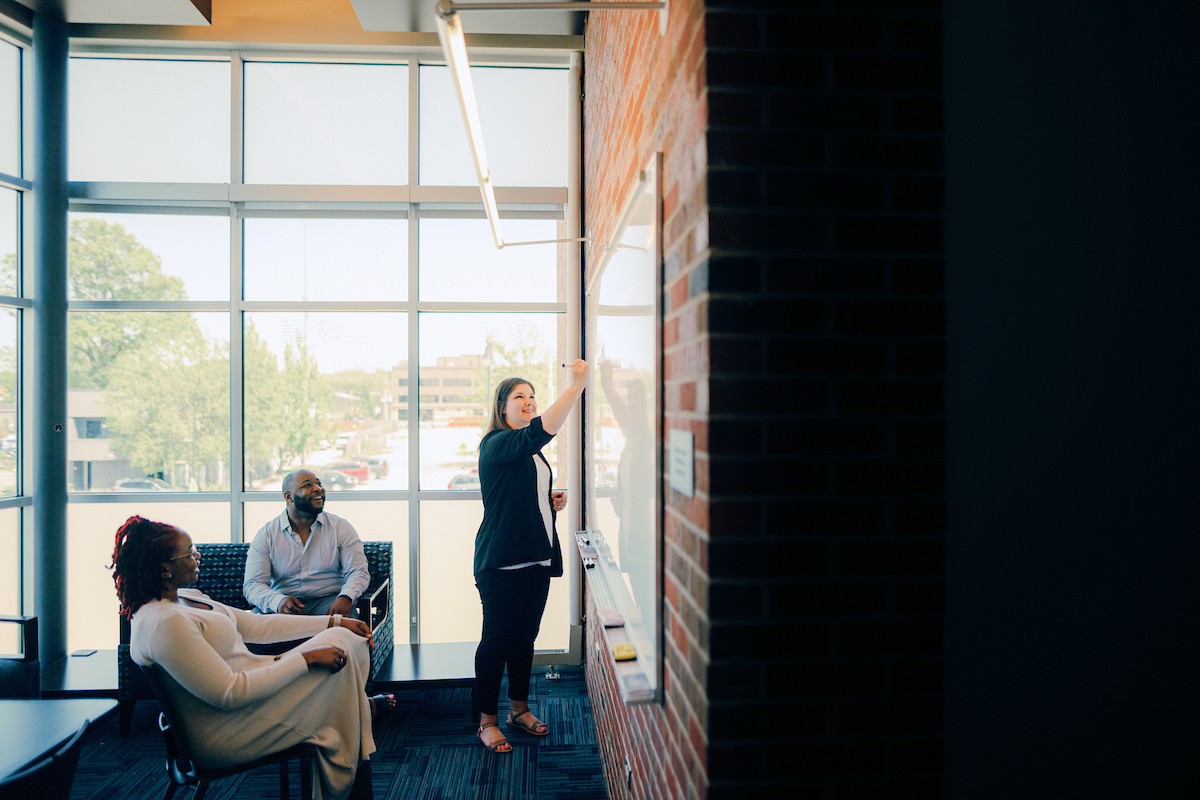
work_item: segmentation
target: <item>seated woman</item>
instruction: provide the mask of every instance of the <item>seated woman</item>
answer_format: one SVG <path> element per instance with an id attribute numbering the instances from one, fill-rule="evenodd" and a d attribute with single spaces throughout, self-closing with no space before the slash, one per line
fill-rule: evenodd
<path id="1" fill-rule="evenodd" d="M 200 766 L 214 768 L 241 763 L 305 742 L 318 747 L 319 780 L 313 784 L 318 798 L 371 798 L 369 758 L 375 750 L 371 720 L 388 714 L 395 703 L 393 695 L 365 696 L 364 688 L 369 675 L 370 629 L 364 622 L 350 618 L 255 614 L 221 604 L 189 586 L 199 578 L 200 557 L 185 531 L 134 515 L 117 531 L 112 566 L 122 614 L 132 618 L 131 656 L 137 664 L 158 666 L 178 712 L 178 722 Z M 275 657 L 251 654 L 244 642 L 270 643 L 306 637 L 313 637 L 289 652 Z"/>

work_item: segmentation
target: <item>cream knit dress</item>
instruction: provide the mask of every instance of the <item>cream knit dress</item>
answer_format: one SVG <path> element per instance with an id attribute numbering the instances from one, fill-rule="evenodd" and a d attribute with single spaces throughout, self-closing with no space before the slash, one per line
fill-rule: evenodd
<path id="1" fill-rule="evenodd" d="M 370 672 L 367 640 L 344 628 L 327 628 L 328 618 L 285 615 L 259 615 L 222 605 L 196 590 L 181 589 L 178 596 L 212 606 L 212 611 L 159 599 L 142 606 L 132 618 L 131 655 L 135 663 L 159 665 L 184 733 L 199 766 L 213 768 L 240 763 L 304 742 L 318 746 L 319 780 L 313 785 L 317 796 L 335 800 L 348 796 L 359 761 L 375 752 L 369 703 L 364 690 Z M 347 665 L 335 674 L 323 669 L 309 670 L 300 652 L 319 645 L 337 645 L 347 652 Z M 244 642 L 268 643 L 292 640 L 312 635 L 309 641 L 278 657 L 254 655 Z"/>

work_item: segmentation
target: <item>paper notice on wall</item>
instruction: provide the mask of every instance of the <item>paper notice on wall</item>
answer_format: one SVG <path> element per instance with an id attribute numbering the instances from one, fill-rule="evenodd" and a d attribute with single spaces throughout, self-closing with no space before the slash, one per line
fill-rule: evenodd
<path id="1" fill-rule="evenodd" d="M 668 442 L 669 478 L 670 484 L 675 490 L 689 497 L 693 496 L 693 437 L 692 432 L 670 428 Z"/>

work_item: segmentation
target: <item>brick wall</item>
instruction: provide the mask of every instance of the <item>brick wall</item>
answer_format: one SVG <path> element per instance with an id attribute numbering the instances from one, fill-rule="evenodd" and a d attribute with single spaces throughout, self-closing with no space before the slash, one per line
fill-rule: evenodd
<path id="1" fill-rule="evenodd" d="M 707 45 L 710 258 L 708 264 L 710 544 L 709 798 L 742 796 L 804 798 L 932 797 L 940 791 L 942 627 L 945 516 L 941 82 L 940 15 L 937 2 L 813 0 L 786 4 L 709 3 L 706 20 Z"/>
<path id="2" fill-rule="evenodd" d="M 595 628 L 589 624 L 587 642 L 589 690 L 599 730 L 605 773 L 611 798 L 696 798 L 705 796 L 707 627 L 707 445 L 705 417 L 707 357 L 704 287 L 707 246 L 703 4 L 697 0 L 671 3 L 668 31 L 660 36 L 657 11 L 593 12 L 586 31 L 584 126 L 584 173 L 587 235 L 605 240 L 636 175 L 655 152 L 663 152 L 665 294 L 670 298 L 665 309 L 664 359 L 666 426 L 692 429 L 695 439 L 695 498 L 673 498 L 667 511 L 665 552 L 666 578 L 664 704 L 624 707 L 614 684 L 595 658 Z M 625 756 L 630 757 L 633 778 L 626 783 Z M 587 608 L 590 619 L 594 608 L 589 593 Z"/>
<path id="3" fill-rule="evenodd" d="M 690 500 L 666 490 L 665 551 L 666 705 L 628 710 L 590 659 L 589 676 L 612 798 L 626 798 L 623 752 L 635 753 L 633 797 L 931 798 L 940 794 L 945 513 L 943 207 L 940 3 L 925 0 L 800 0 L 788 3 L 672 3 L 669 36 L 658 39 L 649 13 L 592 13 L 586 37 L 585 168 L 588 234 L 603 236 L 634 172 L 655 148 L 664 151 L 664 303 L 665 427 L 691 427 L 696 443 L 696 496 Z"/>
<path id="4" fill-rule="evenodd" d="M 945 509 L 942 107 L 940 10 L 937 1 L 812 0 L 788 3 L 710 3 L 707 10 L 708 166 L 710 253 L 708 272 L 710 527 L 709 796 L 814 798 L 934 797 L 940 792 Z"/>

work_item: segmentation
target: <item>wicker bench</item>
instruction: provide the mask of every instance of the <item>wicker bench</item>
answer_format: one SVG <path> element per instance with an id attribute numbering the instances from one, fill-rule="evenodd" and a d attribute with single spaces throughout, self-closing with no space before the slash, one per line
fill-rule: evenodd
<path id="1" fill-rule="evenodd" d="M 371 579 L 368 589 L 357 602 L 360 619 L 368 620 L 374 632 L 375 647 L 371 657 L 371 674 L 373 679 L 393 651 L 394 640 L 393 598 L 391 589 L 392 567 L 392 542 L 363 542 Z M 249 544 L 226 544 L 198 543 L 194 545 L 202 557 L 201 576 L 195 587 L 217 601 L 230 606 L 248 610 L 250 605 L 243 596 L 242 589 Z M 130 622 L 122 616 L 120 623 L 120 642 L 118 648 L 118 677 L 119 729 L 122 736 L 127 735 L 135 704 L 140 699 L 153 699 L 154 695 L 143 674 L 130 657 Z"/>

